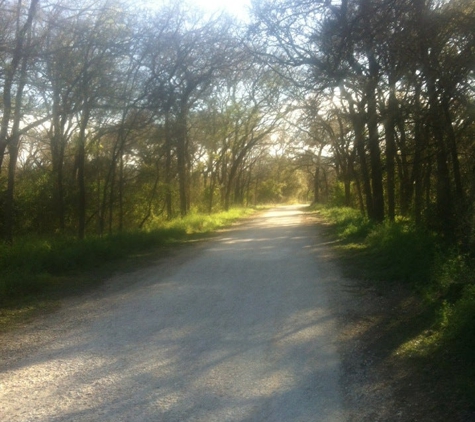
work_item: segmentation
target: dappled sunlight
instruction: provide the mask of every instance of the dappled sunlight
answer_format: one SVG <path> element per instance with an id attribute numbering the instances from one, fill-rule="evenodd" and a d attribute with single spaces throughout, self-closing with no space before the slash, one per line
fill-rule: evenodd
<path id="1" fill-rule="evenodd" d="M 56 414 L 64 418 L 81 415 L 82 420 L 93 420 L 100 412 L 113 411 L 113 415 L 127 415 L 138 411 L 137 407 L 147 406 L 149 411 L 164 415 L 186 407 L 195 420 L 219 421 L 233 409 L 239 408 L 240 417 L 232 420 L 252 420 L 255 409 L 264 400 L 283 400 L 306 381 L 300 364 L 285 361 L 300 348 L 306 348 L 310 354 L 319 335 L 318 323 L 291 330 L 274 340 L 272 349 L 266 351 L 268 342 L 272 340 L 272 331 L 267 335 L 254 335 L 247 330 L 234 332 L 235 335 L 215 338 L 212 349 L 193 355 L 200 347 L 199 333 L 206 332 L 209 321 L 198 321 L 193 325 L 172 325 L 152 334 L 144 344 L 137 344 L 132 352 L 127 344 L 122 348 L 117 344 L 111 344 L 108 350 L 101 347 L 101 339 L 80 340 L 75 344 L 69 343 L 66 349 L 56 348 L 45 361 L 34 363 L 12 372 L 11 376 L 36 380 L 31 383 L 27 392 L 22 385 L 21 393 L 12 385 L 4 385 L 8 390 L 3 395 L 13 402 L 17 396 L 25 395 L 34 400 L 46 401 L 51 404 L 43 417 L 36 420 L 53 421 Z M 315 362 L 316 369 L 312 369 L 304 375 L 319 378 L 318 371 L 336 371 L 335 363 L 329 355 L 328 361 Z M 275 368 L 263 369 L 253 367 L 257 361 L 265 358 L 265 353 L 269 353 L 281 363 Z M 306 312 L 299 315 L 292 315 L 281 324 L 294 326 L 295 321 L 306 321 Z M 200 404 L 212 400 L 214 409 L 203 409 Z M 103 391 L 114 396 L 114 402 L 109 402 L 104 398 Z M 181 346 L 181 344 L 194 344 L 195 352 Z M 250 331 L 260 332 L 259 326 Z M 90 350 L 79 354 L 77 350 Z"/>
<path id="2" fill-rule="evenodd" d="M 246 239 L 227 239 L 220 242 L 222 244 L 227 244 L 232 245 L 244 243 L 248 243 L 253 242 L 251 243 L 262 242 L 269 242 L 270 238 L 263 238 L 257 239 L 253 238 L 250 238 Z M 277 239 L 272 239 L 275 240 L 279 240 Z M 282 237 L 279 239 L 283 239 Z"/>
<path id="3" fill-rule="evenodd" d="M 321 422 L 344 421 L 338 384 L 340 368 L 332 339 L 334 316 L 326 303 L 322 287 L 315 281 L 318 271 L 308 248 L 312 241 L 304 227 L 289 228 L 291 224 L 262 227 L 257 234 L 253 225 L 212 242 L 198 257 L 183 262 L 175 269 L 165 269 L 166 278 L 160 279 L 160 266 L 140 276 L 143 281 L 106 294 L 95 301 L 87 302 L 75 309 L 75 313 L 84 315 L 82 322 L 69 331 L 59 332 L 42 353 L 34 354 L 2 374 L 2 397 L 25 420 L 37 420 L 42 422 L 116 420 L 154 420 L 220 422 L 226 420 L 239 422 L 282 421 L 310 421 L 317 413 Z M 17 380 L 33 380 L 27 385 Z"/>

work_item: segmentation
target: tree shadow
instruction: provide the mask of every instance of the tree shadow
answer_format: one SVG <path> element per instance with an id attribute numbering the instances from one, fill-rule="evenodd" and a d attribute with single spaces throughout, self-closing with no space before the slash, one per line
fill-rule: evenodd
<path id="1" fill-rule="evenodd" d="M 193 256 L 193 248 L 188 249 L 189 258 L 174 263 L 165 261 L 160 265 L 126 275 L 120 288 L 105 290 L 96 298 L 78 302 L 76 308 L 59 314 L 44 330 L 49 332 L 40 349 L 8 366 L 0 375 L 0 380 L 4 386 L 5 414 L 43 421 L 119 421 L 283 421 L 346 421 L 339 384 L 340 366 L 334 343 L 335 314 L 327 302 L 324 283 L 320 283 L 320 271 L 312 250 L 314 235 L 308 227 L 291 221 L 299 215 L 264 226 L 259 221 L 228 231 Z"/>

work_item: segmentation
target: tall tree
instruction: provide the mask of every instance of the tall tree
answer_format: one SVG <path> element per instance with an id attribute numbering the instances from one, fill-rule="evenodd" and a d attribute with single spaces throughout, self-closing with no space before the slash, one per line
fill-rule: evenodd
<path id="1" fill-rule="evenodd" d="M 172 148 L 175 152 L 178 180 L 179 207 L 182 217 L 188 212 L 189 206 L 188 188 L 189 182 L 189 145 L 188 132 L 190 111 L 207 95 L 211 92 L 211 88 L 236 60 L 236 40 L 230 34 L 231 24 L 230 20 L 220 17 L 213 19 L 208 19 L 198 13 L 190 13 L 181 4 L 161 10 L 152 21 L 147 49 L 149 53 L 147 61 L 150 75 L 148 85 L 150 105 L 164 121 L 167 139 L 167 182 L 171 181 L 171 164 Z"/>
<path id="2" fill-rule="evenodd" d="M 24 9 L 20 1 L 16 7 L 11 5 L 13 10 L 8 18 L 10 25 L 6 24 L 6 29 L 12 32 L 10 51 L 10 55 L 3 60 L 4 66 L 2 86 L 2 117 L 0 127 L 0 170 L 1 172 L 6 149 L 9 155 L 7 187 L 2 199 L 1 207 L 3 220 L 2 235 L 5 240 L 11 243 L 13 239 L 14 209 L 14 189 L 16 168 L 19 151 L 21 134 L 31 127 L 39 123 L 35 122 L 27 127 L 21 128 L 24 115 L 24 91 L 27 84 L 28 71 L 31 64 L 32 52 L 32 28 L 38 6 L 38 0 L 31 0 L 28 9 Z"/>

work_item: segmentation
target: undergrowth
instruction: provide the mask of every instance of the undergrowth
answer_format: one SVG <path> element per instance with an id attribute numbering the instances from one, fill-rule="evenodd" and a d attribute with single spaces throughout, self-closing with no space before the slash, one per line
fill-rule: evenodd
<path id="1" fill-rule="evenodd" d="M 315 210 L 330 223 L 333 231 L 340 241 L 338 249 L 345 264 L 346 270 L 353 278 L 361 278 L 373 283 L 381 290 L 393 283 L 403 283 L 410 289 L 421 304 L 427 322 L 421 331 L 394 350 L 394 355 L 401 357 L 416 357 L 426 362 L 442 367 L 456 379 L 456 384 L 468 399 L 471 405 L 475 407 L 475 333 L 475 265 L 473 257 L 461 254 L 456 247 L 446 245 L 436 234 L 417 227 L 409 220 L 405 219 L 377 224 L 371 222 L 358 211 L 350 208 L 329 208 L 319 207 Z"/>
<path id="2" fill-rule="evenodd" d="M 119 261 L 149 249 L 164 247 L 173 243 L 186 240 L 192 235 L 208 233 L 223 227 L 253 211 L 248 209 L 233 209 L 227 212 L 222 212 L 210 215 L 204 214 L 192 214 L 185 217 L 168 221 L 153 220 L 145 230 L 130 231 L 104 236 L 89 236 L 83 240 L 67 237 L 40 238 L 31 236 L 17 239 L 13 245 L 0 244 L 0 307 L 15 301 L 21 303 L 48 293 L 53 289 L 57 289 L 59 284 L 64 284 L 64 276 L 99 268 L 105 264 Z"/>
<path id="3" fill-rule="evenodd" d="M 255 212 L 251 209 L 240 208 L 236 208 L 228 211 L 224 211 L 212 214 L 193 213 L 186 216 L 184 218 L 176 219 L 166 222 L 161 221 L 153 222 L 149 225 L 149 229 L 153 230 L 158 229 L 178 230 L 187 234 L 208 233 L 225 226 L 229 224 L 243 216 Z"/>

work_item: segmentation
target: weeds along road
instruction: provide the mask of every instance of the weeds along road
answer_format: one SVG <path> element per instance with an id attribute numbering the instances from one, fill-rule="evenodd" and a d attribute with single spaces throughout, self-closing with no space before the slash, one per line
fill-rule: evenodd
<path id="1" fill-rule="evenodd" d="M 293 206 L 274 209 L 222 233 L 215 239 L 182 249 L 173 256 L 142 270 L 116 277 L 94 293 L 67 303 L 59 312 L 45 317 L 28 328 L 8 335 L 11 347 L 3 351 L 0 378 L 0 420 L 6 421 L 155 421 L 316 422 L 337 422 L 347 420 L 340 385 L 340 364 L 335 344 L 335 319 L 328 297 L 328 278 L 323 275 L 315 249 L 315 231 L 307 225 L 299 208 Z"/>

